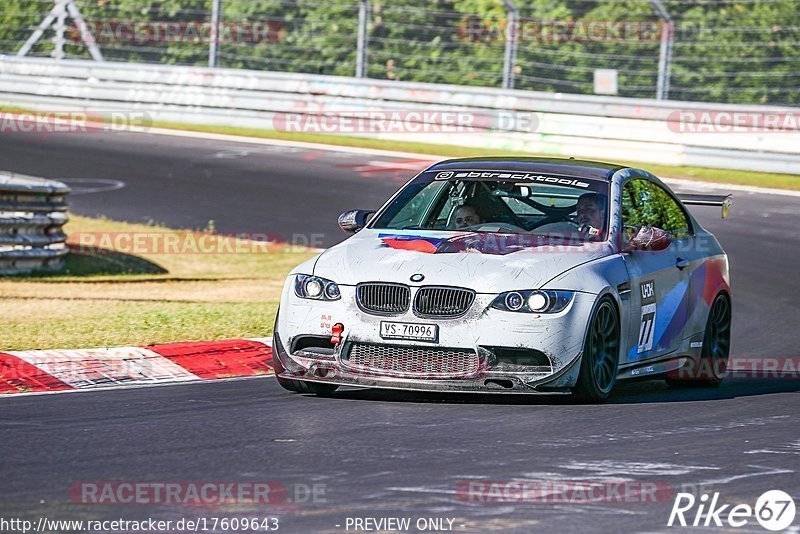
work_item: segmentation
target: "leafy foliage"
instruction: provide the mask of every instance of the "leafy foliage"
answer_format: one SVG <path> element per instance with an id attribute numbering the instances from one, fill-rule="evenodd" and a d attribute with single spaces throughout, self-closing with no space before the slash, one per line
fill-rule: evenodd
<path id="1" fill-rule="evenodd" d="M 512 32 L 519 38 L 514 68 L 515 88 L 532 90 L 592 94 L 595 69 L 617 69 L 621 96 L 648 98 L 655 97 L 662 36 L 670 29 L 675 39 L 672 55 L 671 98 L 698 101 L 797 105 L 800 101 L 800 13 L 795 0 L 663 0 L 673 24 L 665 25 L 648 0 L 516 0 L 521 20 L 511 27 L 503 0 L 371 0 L 369 4 L 367 71 L 369 78 L 494 87 L 502 85 L 505 43 Z M 355 75 L 359 8 L 358 0 L 222 0 L 223 39 L 218 56 L 221 67 L 259 69 L 330 75 Z M 75 0 L 99 39 L 105 59 L 197 65 L 207 64 L 212 0 Z M 14 53 L 52 6 L 47 0 L 4 0 L 0 21 L 0 50 Z M 207 38 L 151 39 L 140 42 L 115 36 L 114 24 L 149 22 L 153 25 L 174 23 L 205 29 Z M 73 26 L 65 50 L 69 57 L 89 57 Z M 46 56 L 53 51 L 51 28 L 30 53 Z M 235 38 L 237 26 L 264 31 L 259 38 Z"/>
<path id="2" fill-rule="evenodd" d="M 626 184 L 623 192 L 622 203 L 623 219 L 626 229 L 648 226 L 659 228 L 665 230 L 671 234 L 673 238 L 679 237 L 687 234 L 689 229 L 686 217 L 676 202 L 661 188 L 646 180 L 632 180 Z"/>

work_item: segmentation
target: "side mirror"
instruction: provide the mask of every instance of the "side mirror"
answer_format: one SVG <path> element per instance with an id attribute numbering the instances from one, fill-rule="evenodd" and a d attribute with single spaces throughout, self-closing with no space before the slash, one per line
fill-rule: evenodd
<path id="1" fill-rule="evenodd" d="M 644 251 L 661 251 L 667 249 L 671 243 L 671 238 L 668 232 L 659 228 L 647 226 L 642 226 L 638 231 L 628 242 L 625 248 L 626 252 L 635 250 Z"/>
<path id="2" fill-rule="evenodd" d="M 348 233 L 355 233 L 364 228 L 368 222 L 371 215 L 372 215 L 376 212 L 372 210 L 351 210 L 345 212 L 338 217 L 338 226 L 344 231 Z"/>

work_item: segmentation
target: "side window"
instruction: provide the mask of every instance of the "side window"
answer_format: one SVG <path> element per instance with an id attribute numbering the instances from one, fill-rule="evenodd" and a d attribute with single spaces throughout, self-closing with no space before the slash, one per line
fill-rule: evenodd
<path id="1" fill-rule="evenodd" d="M 689 222 L 684 212 L 674 199 L 663 189 L 654 183 L 647 180 L 637 179 L 626 183 L 623 190 L 622 207 L 622 216 L 625 235 L 629 237 L 630 227 L 650 226 L 660 228 L 668 232 L 674 238 L 679 238 L 690 234 L 690 227 Z"/>

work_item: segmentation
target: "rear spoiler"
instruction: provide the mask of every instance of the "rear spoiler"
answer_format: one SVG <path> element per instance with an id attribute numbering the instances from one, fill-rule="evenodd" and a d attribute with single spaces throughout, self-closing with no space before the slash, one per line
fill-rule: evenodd
<path id="1" fill-rule="evenodd" d="M 689 194 L 677 194 L 678 198 L 686 205 L 713 206 L 720 206 L 722 210 L 722 218 L 726 218 L 729 214 L 732 206 L 732 195 Z"/>

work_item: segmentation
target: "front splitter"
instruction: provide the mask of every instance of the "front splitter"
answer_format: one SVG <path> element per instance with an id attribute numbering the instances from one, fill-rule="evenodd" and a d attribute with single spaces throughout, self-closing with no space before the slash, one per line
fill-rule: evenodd
<path id="1" fill-rule="evenodd" d="M 458 393 L 563 395 L 572 393 L 569 387 L 561 387 L 552 385 L 575 364 L 573 364 L 553 375 L 534 377 L 522 377 L 514 375 L 489 372 L 477 376 L 451 379 L 423 379 L 355 373 L 333 366 L 314 366 L 302 374 L 285 371 L 278 376 L 282 378 L 333 385 L 423 392 Z"/>

